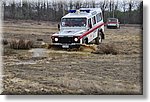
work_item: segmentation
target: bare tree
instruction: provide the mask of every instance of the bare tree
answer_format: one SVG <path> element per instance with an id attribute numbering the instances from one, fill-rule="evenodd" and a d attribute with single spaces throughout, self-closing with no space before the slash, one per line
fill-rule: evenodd
<path id="1" fill-rule="evenodd" d="M 113 19 L 114 17 L 115 9 L 114 11 L 115 7 L 114 9 L 115 5 L 115 4 L 114 0 L 112 0 L 112 15 Z"/>
<path id="2" fill-rule="evenodd" d="M 40 4 L 39 0 L 38 1 L 36 4 L 37 15 L 37 19 L 39 22 L 41 17 L 40 12 Z"/>
<path id="3" fill-rule="evenodd" d="M 75 4 L 75 8 L 78 9 L 81 7 L 81 2 L 80 1 L 76 1 Z"/>
<path id="4" fill-rule="evenodd" d="M 28 0 L 16 0 L 18 1 L 14 0 L 8 2 L 8 1 L 3 0 L 4 14 L 4 19 L 19 19 L 30 20 L 28 19 L 35 20 L 39 20 L 37 21 L 44 20 L 59 21 L 61 17 L 67 13 L 69 9 L 78 9 L 82 7 L 86 8 L 99 7 L 103 10 L 102 11 L 105 21 L 108 17 L 115 17 L 119 18 L 122 23 L 139 23 L 140 19 L 139 21 L 140 18 L 138 18 L 142 11 L 142 9 L 138 9 L 142 7 L 140 3 L 141 2 L 139 2 L 132 0 L 128 1 L 126 0 L 122 0 L 120 3 L 120 0 L 109 0 L 93 1 L 95 0 L 87 1 L 81 1 L 77 0 L 75 1 L 71 0 L 68 2 L 57 1 L 57 2 L 53 0 L 54 1 L 45 0 L 41 1 L 41 0 L 32 1 L 32 2 Z"/>
<path id="5" fill-rule="evenodd" d="M 106 0 L 102 0 L 104 1 L 100 1 L 98 4 L 99 6 L 102 10 L 102 12 L 105 19 L 105 11 L 109 4 L 108 2 L 110 1 Z"/>
<path id="6" fill-rule="evenodd" d="M 123 22 L 125 25 L 126 21 L 125 18 L 126 20 L 126 15 L 127 5 L 127 1 L 123 0 L 122 3 L 122 5 L 121 5 L 123 9 L 124 16 L 123 17 Z"/>
<path id="7" fill-rule="evenodd" d="M 114 0 L 110 0 L 109 3 L 109 9 L 110 15 L 108 16 L 113 17 L 114 17 Z"/>
<path id="8" fill-rule="evenodd" d="M 11 15 L 12 19 L 15 19 L 16 12 L 15 8 L 16 10 L 16 5 L 14 0 L 13 1 L 13 3 L 11 5 Z"/>
<path id="9" fill-rule="evenodd" d="M 69 9 L 73 9 L 73 4 L 72 0 L 70 0 L 69 3 Z"/>
<path id="10" fill-rule="evenodd" d="M 4 6 L 1 6 L 5 9 L 4 10 L 6 9 L 6 1 L 3 1 L 2 4 Z M 6 16 L 6 12 L 4 11 L 4 16 Z M 5 19 L 5 18 L 4 17 L 4 19 Z"/>
<path id="11" fill-rule="evenodd" d="M 93 8 L 95 8 L 95 1 L 93 0 L 91 1 L 92 7 Z"/>
<path id="12" fill-rule="evenodd" d="M 129 10 L 128 17 L 130 18 L 132 14 L 132 10 L 135 5 L 134 6 L 135 2 L 134 0 L 129 0 L 128 5 L 129 5 L 128 12 Z M 129 19 L 129 23 L 131 23 L 131 19 Z"/>
<path id="13" fill-rule="evenodd" d="M 22 4 L 22 12 L 25 19 L 28 19 L 29 17 L 29 11 L 28 2 L 27 1 L 23 1 Z"/>

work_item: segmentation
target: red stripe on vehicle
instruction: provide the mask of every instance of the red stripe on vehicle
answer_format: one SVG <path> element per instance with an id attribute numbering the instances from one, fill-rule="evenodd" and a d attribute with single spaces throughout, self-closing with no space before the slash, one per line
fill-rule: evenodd
<path id="1" fill-rule="evenodd" d="M 99 25 L 94 27 L 88 31 L 82 34 L 79 38 L 80 39 L 89 34 L 100 27 L 104 25 L 104 23 L 103 23 Z"/>

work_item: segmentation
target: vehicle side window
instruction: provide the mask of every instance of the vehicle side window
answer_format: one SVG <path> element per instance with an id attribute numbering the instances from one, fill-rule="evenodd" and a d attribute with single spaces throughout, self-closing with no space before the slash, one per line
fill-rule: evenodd
<path id="1" fill-rule="evenodd" d="M 88 19 L 88 27 L 91 28 L 92 28 L 92 26 L 91 19 Z"/>
<path id="2" fill-rule="evenodd" d="M 92 19 L 93 21 L 93 25 L 97 24 L 96 23 L 96 18 L 95 15 Z"/>
<path id="3" fill-rule="evenodd" d="M 96 15 L 97 21 L 98 22 L 102 20 L 102 15 L 103 14 L 99 13 Z"/>
<path id="4" fill-rule="evenodd" d="M 103 16 L 101 12 L 100 14 L 100 20 L 104 19 L 103 18 Z"/>
<path id="5" fill-rule="evenodd" d="M 98 23 L 100 21 L 100 17 L 98 13 L 96 16 L 97 20 Z"/>

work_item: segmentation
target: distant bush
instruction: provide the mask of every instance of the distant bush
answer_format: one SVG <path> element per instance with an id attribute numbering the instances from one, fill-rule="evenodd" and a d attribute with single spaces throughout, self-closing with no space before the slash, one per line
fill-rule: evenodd
<path id="1" fill-rule="evenodd" d="M 101 44 L 97 46 L 97 50 L 91 53 L 98 54 L 111 54 L 115 55 L 119 53 L 118 52 L 115 46 L 112 44 L 101 43 Z"/>
<path id="2" fill-rule="evenodd" d="M 33 47 L 33 42 L 29 40 L 17 39 L 12 39 L 10 42 L 10 48 L 15 49 L 29 49 Z"/>

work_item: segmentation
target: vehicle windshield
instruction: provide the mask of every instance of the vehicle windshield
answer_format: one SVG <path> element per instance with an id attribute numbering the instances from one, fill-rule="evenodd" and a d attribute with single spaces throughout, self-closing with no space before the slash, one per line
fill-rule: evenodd
<path id="1" fill-rule="evenodd" d="M 86 20 L 88 19 L 84 18 L 63 18 L 62 21 L 61 25 L 63 26 L 61 27 L 86 27 Z"/>
<path id="2" fill-rule="evenodd" d="M 117 19 L 115 19 L 111 18 L 113 19 L 108 19 L 108 22 L 117 22 Z"/>

